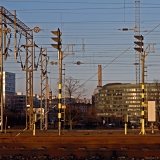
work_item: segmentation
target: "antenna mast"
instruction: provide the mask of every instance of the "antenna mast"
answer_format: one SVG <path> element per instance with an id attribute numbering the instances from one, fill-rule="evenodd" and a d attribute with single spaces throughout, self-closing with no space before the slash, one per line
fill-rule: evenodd
<path id="1" fill-rule="evenodd" d="M 135 36 L 140 36 L 140 0 L 135 0 L 135 31 L 134 29 L 135 33 Z M 135 54 L 135 59 L 136 73 L 136 84 L 140 84 L 140 53 L 136 51 Z"/>

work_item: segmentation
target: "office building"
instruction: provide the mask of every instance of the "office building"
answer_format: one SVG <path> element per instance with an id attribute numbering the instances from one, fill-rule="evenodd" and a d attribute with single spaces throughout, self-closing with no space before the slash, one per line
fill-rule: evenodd
<path id="1" fill-rule="evenodd" d="M 141 83 L 137 88 L 137 84 L 121 83 L 110 83 L 112 84 L 107 84 L 98 89 L 98 92 L 96 88 L 93 96 L 95 107 L 97 107 L 100 111 L 98 114 L 102 117 L 107 119 L 109 121 L 116 120 L 114 119 L 119 119 L 119 121 L 121 121 L 124 115 L 127 114 L 129 118 L 129 121 L 133 123 L 140 122 L 141 117 L 142 103 L 142 90 L 140 89 Z M 158 107 L 160 103 L 160 84 L 158 83 L 149 83 L 145 84 L 145 95 L 144 99 L 146 104 L 150 101 L 156 101 L 156 107 Z M 147 107 L 145 107 L 145 117 L 147 120 Z"/>

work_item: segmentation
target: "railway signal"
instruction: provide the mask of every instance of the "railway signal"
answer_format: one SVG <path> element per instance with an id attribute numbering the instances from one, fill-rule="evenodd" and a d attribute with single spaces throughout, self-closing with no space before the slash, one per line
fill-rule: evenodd
<path id="1" fill-rule="evenodd" d="M 142 53 L 143 53 L 144 43 L 142 42 L 144 39 L 142 35 L 140 36 L 134 36 L 135 38 L 139 40 L 140 41 L 135 41 L 134 43 L 139 47 L 135 47 L 134 49 L 139 52 Z"/>
<path id="2" fill-rule="evenodd" d="M 49 94 L 49 107 L 52 108 L 52 91 L 50 89 Z"/>
<path id="3" fill-rule="evenodd" d="M 60 51 L 62 47 L 62 42 L 61 44 L 62 40 L 61 37 L 62 33 L 58 27 L 58 30 L 56 31 L 51 31 L 53 34 L 57 36 L 58 37 L 54 37 L 51 39 L 55 41 L 56 42 L 58 43 L 56 44 L 51 44 L 52 46 Z"/>
<path id="4" fill-rule="evenodd" d="M 58 91 L 59 91 L 58 96 L 58 135 L 61 135 L 61 120 L 62 116 L 61 118 L 62 101 L 62 65 L 63 53 L 61 51 L 62 45 L 61 41 L 62 43 L 62 41 L 61 37 L 62 33 L 58 27 L 58 30 L 56 31 L 51 31 L 53 34 L 57 36 L 57 37 L 52 38 L 52 41 L 53 39 L 56 43 L 57 41 L 57 44 L 51 44 L 52 46 L 58 50 L 58 56 L 59 64 L 58 62 L 59 66 L 59 76 Z"/>

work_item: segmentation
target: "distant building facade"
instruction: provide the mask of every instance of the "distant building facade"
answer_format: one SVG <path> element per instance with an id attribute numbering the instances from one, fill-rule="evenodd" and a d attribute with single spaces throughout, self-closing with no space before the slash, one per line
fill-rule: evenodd
<path id="1" fill-rule="evenodd" d="M 76 103 L 81 103 L 88 104 L 92 104 L 92 99 L 88 99 L 84 98 L 85 99 L 76 99 Z"/>
<path id="2" fill-rule="evenodd" d="M 137 84 L 133 84 L 125 83 L 124 84 L 120 83 L 112 83 L 110 84 L 106 84 L 93 95 L 95 107 L 96 107 L 101 110 L 100 111 L 99 115 L 105 118 L 110 118 L 116 117 L 122 119 L 123 115 L 127 114 L 129 116 L 129 120 L 132 122 L 136 122 L 140 121 L 142 106 L 141 108 L 142 98 L 142 92 L 141 88 L 137 89 Z M 145 85 L 145 103 L 149 102 L 147 101 L 149 100 L 156 101 L 156 103 L 160 104 L 160 84 L 157 84 L 149 83 Z M 147 114 L 147 107 L 145 107 L 145 117 Z"/>
<path id="3" fill-rule="evenodd" d="M 8 106 L 7 108 L 11 110 L 19 112 L 21 111 L 25 111 L 26 109 L 26 95 L 22 95 L 24 94 L 21 92 L 17 92 L 16 94 L 8 97 Z M 33 108 L 39 108 L 40 106 L 40 102 L 37 96 L 35 94 L 33 97 Z"/>
<path id="4" fill-rule="evenodd" d="M 3 74 L 3 91 L 4 105 L 6 108 L 11 102 L 9 100 L 10 98 L 8 97 L 15 95 L 15 86 L 16 88 L 15 81 L 15 73 L 7 72 L 4 71 Z"/>

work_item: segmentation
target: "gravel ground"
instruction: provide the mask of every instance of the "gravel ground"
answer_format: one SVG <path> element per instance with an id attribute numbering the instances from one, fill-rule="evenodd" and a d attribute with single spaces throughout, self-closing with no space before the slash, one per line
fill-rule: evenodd
<path id="1" fill-rule="evenodd" d="M 91 157 L 78 157 L 74 155 L 69 155 L 65 157 L 62 156 L 62 157 L 49 156 L 47 155 L 35 157 L 36 156 L 32 156 L 16 155 L 0 155 L 0 160 L 160 160 L 160 157 L 153 157 L 153 156 L 141 158 L 128 157 L 124 156 L 118 157 L 103 157 L 100 155 L 95 155 Z"/>

